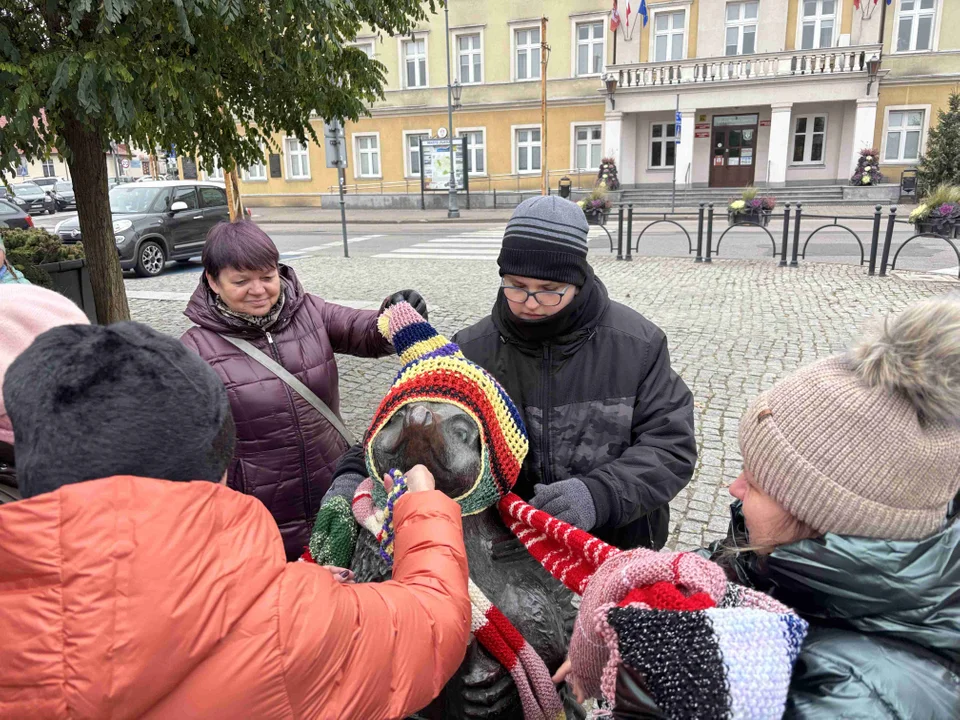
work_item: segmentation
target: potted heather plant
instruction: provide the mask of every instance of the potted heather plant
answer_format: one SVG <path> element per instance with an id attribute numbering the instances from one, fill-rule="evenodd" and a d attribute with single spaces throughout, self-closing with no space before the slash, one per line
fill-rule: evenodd
<path id="1" fill-rule="evenodd" d="M 728 221 L 729 225 L 742 224 L 754 224 L 766 227 L 769 223 L 772 212 L 776 204 L 776 199 L 771 196 L 759 196 L 757 188 L 752 186 L 745 188 L 740 198 L 731 201 L 728 207 Z"/>
<path id="2" fill-rule="evenodd" d="M 589 225 L 605 225 L 608 218 L 611 205 L 610 201 L 607 197 L 607 187 L 602 181 L 593 191 L 583 199 L 577 202 L 578 206 L 582 209 Z"/>
<path id="3" fill-rule="evenodd" d="M 960 237 L 960 187 L 947 184 L 942 184 L 924 198 L 922 202 L 909 216 L 909 220 L 914 223 L 917 233 L 932 233 L 950 238 Z"/>
<path id="4" fill-rule="evenodd" d="M 597 186 L 603 185 L 606 190 L 613 191 L 617 191 L 620 186 L 617 169 L 614 159 L 608 157 L 601 160 L 597 178 Z"/>
<path id="5" fill-rule="evenodd" d="M 866 148 L 861 151 L 857 162 L 857 166 L 851 178 L 851 185 L 859 187 L 877 186 L 883 181 L 883 176 L 879 168 L 879 151 L 875 148 Z"/>

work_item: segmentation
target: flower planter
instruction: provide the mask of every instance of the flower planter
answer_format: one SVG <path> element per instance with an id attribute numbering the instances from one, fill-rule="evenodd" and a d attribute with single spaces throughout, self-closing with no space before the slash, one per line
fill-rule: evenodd
<path id="1" fill-rule="evenodd" d="M 936 223 L 929 219 L 925 220 L 919 220 L 914 223 L 917 234 L 931 233 L 949 238 L 960 238 L 960 222 L 952 219 L 942 223 Z"/>
<path id="2" fill-rule="evenodd" d="M 745 212 L 735 213 L 728 210 L 728 224 L 732 226 L 738 224 L 756 224 L 765 227 L 769 224 L 772 212 L 773 211 L 764 210 L 757 212 Z"/>
<path id="3" fill-rule="evenodd" d="M 605 225 L 609 217 L 609 210 L 599 213 L 585 213 L 588 225 L 595 225 L 600 226 Z"/>
<path id="4" fill-rule="evenodd" d="M 97 318 L 89 271 L 84 259 L 42 264 L 35 266 L 50 275 L 51 283 L 50 289 L 60 293 L 75 303 L 87 316 L 91 323 L 97 323 Z"/>

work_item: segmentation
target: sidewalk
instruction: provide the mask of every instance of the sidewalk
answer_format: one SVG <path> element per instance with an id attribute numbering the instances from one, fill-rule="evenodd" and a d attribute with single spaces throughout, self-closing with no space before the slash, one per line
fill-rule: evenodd
<path id="1" fill-rule="evenodd" d="M 489 223 L 506 224 L 513 212 L 513 208 L 460 210 L 461 218 L 449 219 L 445 210 L 347 209 L 347 224 L 352 225 L 377 224 L 438 224 L 453 223 L 474 224 Z M 314 207 L 253 207 L 252 212 L 254 221 L 260 224 L 340 224 L 341 220 L 339 208 L 333 209 Z M 874 212 L 874 205 L 822 205 L 803 205 L 804 214 L 832 216 L 853 216 L 871 218 Z M 670 213 L 670 207 L 645 207 L 634 203 L 635 213 Z M 898 206 L 898 216 L 906 217 L 914 206 Z M 696 216 L 697 208 L 678 208 L 676 212 Z M 726 208 L 723 203 L 714 205 L 714 212 L 725 217 Z M 783 205 L 779 203 L 773 217 L 782 217 Z M 617 219 L 612 214 L 607 227 L 612 229 Z M 885 205 L 884 210 L 885 217 L 888 209 Z"/>

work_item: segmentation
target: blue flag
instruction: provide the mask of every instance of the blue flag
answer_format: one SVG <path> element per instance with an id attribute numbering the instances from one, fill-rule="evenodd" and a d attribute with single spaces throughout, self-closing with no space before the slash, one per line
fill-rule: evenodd
<path id="1" fill-rule="evenodd" d="M 639 8 L 638 13 L 642 18 L 642 26 L 645 27 L 648 22 L 648 12 L 646 4 L 646 0 L 641 0 Z M 887 0 L 889 5 L 890 0 Z"/>

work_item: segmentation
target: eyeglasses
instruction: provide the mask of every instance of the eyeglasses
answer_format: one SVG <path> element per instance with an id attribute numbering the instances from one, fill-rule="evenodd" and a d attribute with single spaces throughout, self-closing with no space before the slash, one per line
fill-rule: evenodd
<path id="1" fill-rule="evenodd" d="M 570 290 L 573 286 L 569 285 L 561 291 L 536 291 L 532 292 L 525 289 L 506 285 L 502 283 L 501 287 L 507 300 L 517 304 L 524 304 L 532 296 L 539 305 L 547 307 L 553 307 L 558 305 L 562 302 L 563 298 Z"/>

